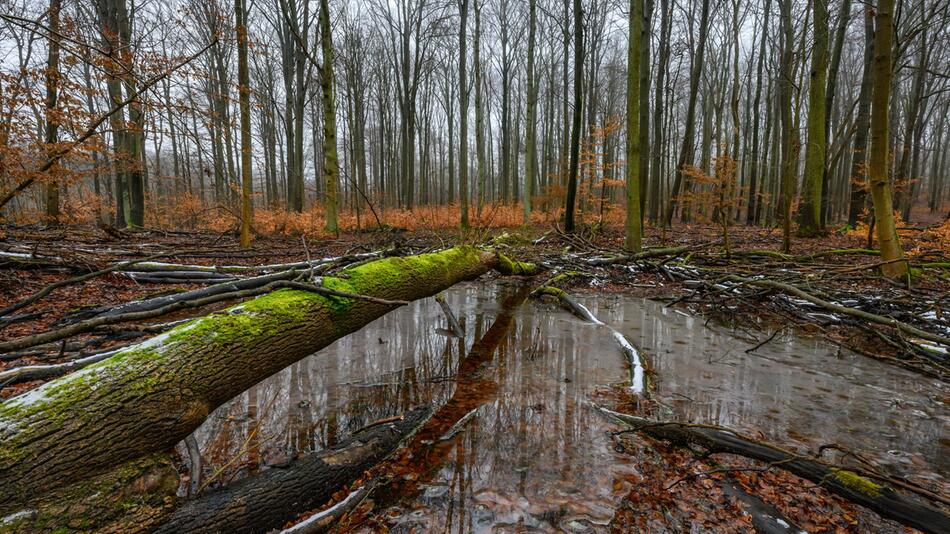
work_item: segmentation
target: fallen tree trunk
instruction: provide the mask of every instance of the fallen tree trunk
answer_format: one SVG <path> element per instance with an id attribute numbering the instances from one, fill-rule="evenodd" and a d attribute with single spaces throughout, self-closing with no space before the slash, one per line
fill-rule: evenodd
<path id="1" fill-rule="evenodd" d="M 61 485 L 99 474 L 151 453 L 168 449 L 198 427 L 212 410 L 263 379 L 392 310 L 395 306 L 286 288 L 186 323 L 140 344 L 125 348 L 106 360 L 0 404 L 0 477 L 5 481 L 0 490 L 0 513 L 7 513 Z M 458 247 L 437 253 L 403 258 L 388 258 L 346 269 L 337 277 L 324 277 L 323 287 L 378 298 L 407 301 L 431 296 L 463 280 L 474 278 L 500 265 L 497 254 L 468 247 Z"/>
<path id="2" fill-rule="evenodd" d="M 407 413 L 401 420 L 371 427 L 357 434 L 339 446 L 304 457 L 283 468 L 274 468 L 185 502 L 173 512 L 167 522 L 152 530 L 155 534 L 197 533 L 202 532 L 257 533 L 280 527 L 303 511 L 322 505 L 335 493 L 358 478 L 368 469 L 385 459 L 431 415 L 430 408 L 418 408 Z"/>
<path id="3" fill-rule="evenodd" d="M 950 533 L 950 517 L 942 511 L 899 493 L 887 485 L 872 480 L 847 469 L 841 468 L 787 451 L 779 447 L 745 438 L 724 428 L 675 422 L 654 421 L 597 407 L 598 411 L 615 420 L 655 438 L 669 441 L 681 445 L 699 445 L 711 453 L 726 453 L 739 455 L 767 463 L 771 467 L 780 468 L 812 482 L 845 499 L 869 508 L 883 517 L 928 533 Z"/>

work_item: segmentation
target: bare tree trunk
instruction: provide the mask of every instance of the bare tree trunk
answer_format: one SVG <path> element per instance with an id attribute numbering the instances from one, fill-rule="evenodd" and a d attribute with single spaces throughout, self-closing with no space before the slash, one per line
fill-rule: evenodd
<path id="1" fill-rule="evenodd" d="M 583 62 L 584 58 L 583 37 L 583 13 L 581 0 L 574 0 L 573 8 L 575 41 L 574 46 L 574 105 L 571 132 L 570 162 L 565 205 L 565 230 L 573 233 L 575 225 L 575 205 L 577 190 L 579 163 L 579 151 L 583 102 Z"/>
<path id="2" fill-rule="evenodd" d="M 529 0 L 529 22 L 527 72 L 527 122 L 525 162 L 524 195 L 523 205 L 524 209 L 523 221 L 525 225 L 530 223 L 532 204 L 532 198 L 537 171 L 537 115 L 538 93 L 535 68 L 537 17 L 537 0 Z"/>
<path id="3" fill-rule="evenodd" d="M 781 173 L 781 215 L 783 231 L 782 251 L 786 253 L 790 252 L 791 242 L 791 208 L 794 191 L 798 147 L 796 137 L 796 130 L 792 117 L 792 93 L 795 83 L 793 69 L 794 34 L 792 26 L 791 7 L 792 0 L 779 0 L 782 31 L 782 56 L 780 64 L 778 87 L 779 93 L 777 105 L 779 109 L 781 126 L 781 152 L 782 158 Z"/>
<path id="4" fill-rule="evenodd" d="M 907 263 L 899 260 L 904 256 L 896 229 L 894 217 L 891 190 L 888 174 L 888 118 L 892 71 L 893 11 L 893 0 L 879 0 L 876 14 L 874 82 L 872 93 L 872 104 L 870 122 L 870 133 L 871 139 L 869 163 L 869 187 L 873 203 L 882 262 L 882 270 L 885 276 L 892 278 L 907 276 Z"/>
<path id="5" fill-rule="evenodd" d="M 661 27 L 655 91 L 655 104 L 653 118 L 653 131 L 651 173 L 649 190 L 650 194 L 649 213 L 650 222 L 656 223 L 661 217 L 661 204 L 662 176 L 661 172 L 662 162 L 663 130 L 665 107 L 666 78 L 669 68 L 670 40 L 672 13 L 669 0 L 661 0 Z"/>
<path id="6" fill-rule="evenodd" d="M 670 226 L 675 212 L 686 171 L 685 167 L 693 163 L 695 148 L 695 112 L 697 97 L 702 75 L 709 16 L 710 0 L 702 0 L 702 11 L 699 28 L 697 50 L 691 69 L 690 84 L 684 135 L 675 177 L 668 201 L 665 216 L 665 226 Z"/>
<path id="7" fill-rule="evenodd" d="M 338 204 L 339 170 L 337 147 L 336 114 L 333 62 L 333 49 L 328 0 L 321 0 L 319 22 L 321 35 L 322 63 L 320 70 L 320 79 L 322 97 L 324 134 L 323 143 L 323 176 L 326 186 L 326 221 L 325 228 L 328 233 L 339 234 L 338 221 Z"/>
<path id="8" fill-rule="evenodd" d="M 54 152 L 58 136 L 59 117 L 57 117 L 58 93 L 58 88 L 60 76 L 60 50 L 59 37 L 61 0 L 50 0 L 48 13 L 49 25 L 49 36 L 47 70 L 45 75 L 46 91 L 45 142 L 49 153 Z M 60 185 L 58 180 L 50 180 L 46 183 L 45 192 L 46 216 L 48 221 L 53 224 L 58 224 L 60 217 L 60 196 L 59 191 Z M 51 175 L 55 176 L 58 165 L 49 170 Z"/>
<path id="9" fill-rule="evenodd" d="M 459 198 L 460 204 L 461 228 L 466 229 L 470 227 L 469 214 L 469 185 L 468 136 L 468 119 L 469 89 L 467 81 L 467 41 L 466 36 L 468 12 L 469 5 L 468 0 L 459 0 L 460 23 L 459 36 L 459 89 L 460 117 L 459 154 Z"/>
<path id="10" fill-rule="evenodd" d="M 641 183 L 640 176 L 641 142 L 640 131 L 640 97 L 641 45 L 641 29 L 643 21 L 643 0 L 630 0 L 628 25 L 629 37 L 627 74 L 626 169 L 626 203 L 625 250 L 634 253 L 641 251 L 642 227 L 640 196 Z M 645 45 L 649 48 L 649 42 Z"/>
<path id="11" fill-rule="evenodd" d="M 476 208 L 476 219 L 480 218 L 485 200 L 486 165 L 485 128 L 485 117 L 482 92 L 483 92 L 481 57 L 480 53 L 481 45 L 481 6 L 478 0 L 473 0 L 475 13 L 474 56 L 473 60 L 475 92 L 476 136 L 476 187 L 477 191 Z"/>
<path id="12" fill-rule="evenodd" d="M 814 41 L 810 81 L 807 125 L 808 131 L 808 143 L 806 149 L 804 188 L 802 195 L 802 204 L 799 208 L 800 219 L 799 234 L 812 237 L 820 231 L 821 213 L 822 185 L 825 167 L 827 139 L 826 134 L 826 103 L 826 90 L 828 63 L 828 13 L 827 0 L 812 0 L 814 15 Z"/>
<path id="13" fill-rule="evenodd" d="M 765 189 L 757 183 L 762 166 L 759 151 L 759 128 L 760 122 L 759 117 L 764 66 L 772 0 L 765 0 L 765 9 L 756 70 L 756 84 L 755 95 L 752 107 L 753 116 L 748 119 L 752 121 L 751 162 L 749 189 L 749 195 L 747 207 L 746 224 L 753 225 L 758 222 L 759 198 L 759 188 Z M 770 141 L 767 131 L 763 139 L 766 144 Z M 764 121 L 769 122 L 769 114 L 766 110 Z"/>
<path id="14" fill-rule="evenodd" d="M 251 150 L 250 99 L 250 85 L 247 52 L 248 54 L 247 15 L 246 0 L 235 0 L 235 7 L 236 29 L 238 49 L 238 84 L 240 108 L 241 150 L 241 221 L 240 246 L 244 248 L 250 248 L 252 219 L 253 215 L 251 198 L 252 194 Z"/>
<path id="15" fill-rule="evenodd" d="M 852 163 L 850 175 L 850 195 L 848 225 L 853 228 L 857 225 L 859 216 L 864 209 L 866 203 L 867 185 L 866 178 L 868 173 L 867 164 L 868 160 L 867 153 L 871 103 L 871 96 L 873 88 L 874 63 L 875 59 L 874 12 L 870 6 L 866 6 L 864 19 L 865 37 L 865 47 L 862 79 L 858 99 L 858 105 L 855 123 L 855 136 L 852 154 Z"/>

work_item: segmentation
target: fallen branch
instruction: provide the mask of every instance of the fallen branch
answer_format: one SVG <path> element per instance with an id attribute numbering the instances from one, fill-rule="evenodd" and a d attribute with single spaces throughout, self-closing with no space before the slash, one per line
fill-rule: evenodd
<path id="1" fill-rule="evenodd" d="M 624 263 L 643 260 L 656 257 L 671 256 L 676 256 L 689 251 L 711 246 L 714 243 L 707 243 L 699 245 L 687 246 L 668 248 L 650 249 L 634 254 L 609 257 L 591 258 L 586 261 L 587 265 L 596 266 L 610 265 L 618 263 Z"/>
<path id="2" fill-rule="evenodd" d="M 770 288 L 794 295 L 802 299 L 834 312 L 848 315 L 878 324 L 887 325 L 914 336 L 950 347 L 950 338 L 931 333 L 895 319 L 871 313 L 858 309 L 848 307 L 821 299 L 793 285 L 766 279 L 754 279 L 742 277 L 735 275 L 727 275 L 719 280 L 720 283 L 729 281 L 744 284 Z"/>
<path id="3" fill-rule="evenodd" d="M 888 485 L 875 482 L 853 471 L 793 453 L 774 445 L 746 438 L 726 428 L 675 422 L 655 421 L 610 410 L 596 405 L 598 411 L 613 420 L 657 439 L 669 441 L 682 446 L 699 445 L 711 453 L 728 453 L 748 457 L 787 471 L 821 486 L 839 496 L 873 510 L 881 516 L 929 533 L 947 533 L 950 517 L 941 510 L 934 508 L 898 493 Z"/>
<path id="4" fill-rule="evenodd" d="M 14 304 L 7 306 L 0 310 L 0 316 L 6 316 L 43 298 L 60 288 L 81 283 L 86 281 L 112 272 L 121 270 L 140 263 L 163 257 L 173 256 L 178 253 L 163 253 L 152 255 L 142 259 L 123 262 L 106 268 L 72 278 L 51 283 L 32 295 Z"/>

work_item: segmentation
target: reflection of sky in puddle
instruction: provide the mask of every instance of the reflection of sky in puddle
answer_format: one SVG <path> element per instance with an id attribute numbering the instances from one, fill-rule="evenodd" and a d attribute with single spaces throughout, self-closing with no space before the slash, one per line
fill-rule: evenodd
<path id="1" fill-rule="evenodd" d="M 478 380 L 497 385 L 462 429 L 440 448 L 441 457 L 429 472 L 419 473 L 421 490 L 379 512 L 395 531 L 563 531 L 603 531 L 623 490 L 614 484 L 636 472 L 630 457 L 612 452 L 603 421 L 583 405 L 597 385 L 629 383 L 629 369 L 608 329 L 587 325 L 552 306 L 528 302 L 519 308 L 505 339 L 478 372 Z M 580 299 L 600 319 L 637 343 L 659 374 L 658 395 L 680 417 L 693 421 L 718 423 L 752 432 L 759 429 L 770 439 L 814 445 L 835 442 L 864 451 L 891 451 L 894 463 L 918 462 L 946 470 L 946 421 L 946 388 L 911 373 L 861 357 L 837 356 L 834 348 L 814 340 L 776 340 L 748 356 L 744 351 L 752 345 L 704 327 L 701 319 L 687 317 L 656 303 L 629 298 L 587 297 Z M 373 421 L 401 413 L 416 404 L 446 402 L 456 389 L 452 379 L 460 357 L 491 326 L 510 287 L 463 284 L 445 293 L 467 331 L 465 343 L 437 332 L 446 323 L 437 304 L 430 298 L 398 310 L 266 380 L 215 412 L 195 435 L 204 460 L 204 478 L 219 471 L 215 483 L 225 483 L 269 465 L 285 463 L 296 454 L 321 449 Z"/>

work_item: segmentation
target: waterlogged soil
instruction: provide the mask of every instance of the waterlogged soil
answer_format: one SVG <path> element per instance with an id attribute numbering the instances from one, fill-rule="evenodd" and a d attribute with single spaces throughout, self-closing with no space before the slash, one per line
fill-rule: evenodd
<path id="1" fill-rule="evenodd" d="M 413 302 L 271 377 L 215 411 L 197 432 L 177 448 L 193 474 L 180 493 L 223 485 L 264 469 L 284 467 L 298 456 L 333 445 L 363 427 L 425 403 L 437 407 L 436 416 L 412 443 L 397 482 L 373 494 L 373 510 L 350 530 L 408 532 L 605 532 L 634 485 L 651 471 L 620 448 L 610 434 L 615 428 L 589 408 L 604 390 L 630 389 L 630 367 L 607 327 L 587 324 L 552 304 L 526 299 L 526 287 L 510 282 L 456 285 L 445 296 L 466 331 L 464 340 L 449 335 L 441 309 L 433 299 Z M 845 353 L 819 339 L 779 336 L 748 354 L 767 335 L 729 332 L 653 301 L 623 296 L 586 295 L 579 298 L 598 318 L 636 343 L 651 367 L 660 417 L 729 426 L 802 451 L 833 443 L 855 451 L 895 473 L 914 472 L 921 482 L 946 488 L 950 454 L 950 392 L 944 384 L 874 360 Z"/>

